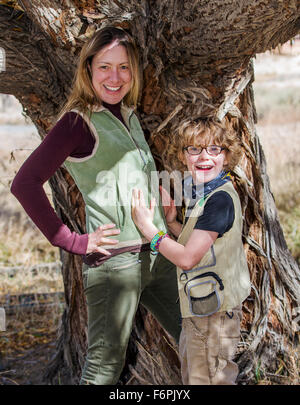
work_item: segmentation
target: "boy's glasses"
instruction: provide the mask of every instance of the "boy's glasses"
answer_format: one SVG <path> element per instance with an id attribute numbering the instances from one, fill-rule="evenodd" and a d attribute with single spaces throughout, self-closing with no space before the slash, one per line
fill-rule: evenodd
<path id="1" fill-rule="evenodd" d="M 214 145 L 210 145 L 208 146 L 203 148 L 201 147 L 189 146 L 182 149 L 185 150 L 191 155 L 200 155 L 203 149 L 210 155 L 214 156 L 218 156 L 222 151 L 223 150 L 227 149 L 220 146 Z"/>

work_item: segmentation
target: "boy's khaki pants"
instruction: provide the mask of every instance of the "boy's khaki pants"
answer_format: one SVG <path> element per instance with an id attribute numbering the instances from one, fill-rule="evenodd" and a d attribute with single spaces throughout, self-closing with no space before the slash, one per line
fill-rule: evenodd
<path id="1" fill-rule="evenodd" d="M 182 381 L 184 385 L 234 385 L 238 374 L 238 366 L 232 360 L 235 354 L 240 337 L 240 324 L 242 313 L 240 305 L 239 307 L 227 312 L 218 312 L 210 316 L 204 317 L 183 318 L 182 329 L 179 345 L 179 352 L 181 363 L 181 367 Z"/>

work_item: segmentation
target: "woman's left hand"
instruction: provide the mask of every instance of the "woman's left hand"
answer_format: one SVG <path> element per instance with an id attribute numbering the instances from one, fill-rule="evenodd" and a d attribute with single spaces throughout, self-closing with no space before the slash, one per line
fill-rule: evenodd
<path id="1" fill-rule="evenodd" d="M 153 223 L 155 204 L 155 199 L 151 199 L 150 206 L 148 209 L 146 206 L 142 190 L 138 189 L 133 189 L 132 194 L 131 206 L 132 210 L 132 218 L 136 225 L 140 230 L 147 238 L 151 238 L 151 236 L 156 230 L 155 225 L 154 227 Z"/>

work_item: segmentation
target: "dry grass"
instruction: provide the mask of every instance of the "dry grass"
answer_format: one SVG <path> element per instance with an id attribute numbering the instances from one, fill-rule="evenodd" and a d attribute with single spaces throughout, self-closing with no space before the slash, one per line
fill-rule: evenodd
<path id="1" fill-rule="evenodd" d="M 267 164 L 267 171 L 270 179 L 272 192 L 274 196 L 276 205 L 286 240 L 289 248 L 293 256 L 300 265 L 300 188 L 299 184 L 300 170 L 300 144 L 299 140 L 300 132 L 300 101 L 299 103 L 299 114 L 293 109 L 288 111 L 284 117 L 286 122 L 277 122 L 283 121 L 283 117 L 277 115 L 274 111 L 265 114 L 264 118 L 257 127 L 257 130 L 265 153 Z"/>
<path id="2" fill-rule="evenodd" d="M 56 288 L 60 290 L 62 287 L 61 275 L 57 274 L 49 275 L 41 274 L 41 279 L 39 282 L 32 274 L 29 270 L 31 266 L 41 263 L 58 261 L 59 257 L 58 253 L 58 249 L 53 247 L 40 232 L 28 217 L 19 203 L 11 193 L 10 188 L 11 183 L 15 174 L 23 162 L 31 152 L 32 149 L 38 144 L 37 139 L 31 138 L 29 142 L 21 144 L 17 144 L 17 139 L 12 140 L 7 144 L 5 149 L 0 150 L 0 227 L 1 231 L 0 236 L 0 269 L 15 267 L 21 267 L 14 277 L 4 275 L 6 272 L 0 272 L 0 294 L 32 292 L 46 292 L 49 285 L 49 292 Z M 49 187 L 46 184 L 45 189 L 51 200 Z"/>
<path id="3" fill-rule="evenodd" d="M 257 132 L 263 147 L 267 163 L 267 170 L 281 223 L 288 247 L 296 261 L 300 264 L 300 187 L 299 183 L 300 171 L 300 77 L 299 65 L 300 61 L 300 40 L 292 50 L 287 44 L 282 50 L 282 54 L 276 57 L 270 53 L 258 58 L 258 71 L 254 85 L 255 101 L 258 114 Z M 256 383 L 260 385 L 300 385 L 300 365 L 299 361 L 300 351 L 299 346 L 297 351 L 291 353 L 291 357 L 285 362 L 278 358 L 279 366 L 274 374 L 270 374 L 258 366 L 256 374 Z"/>
<path id="4" fill-rule="evenodd" d="M 253 86 L 258 117 L 257 131 L 259 136 L 266 156 L 267 168 L 272 190 L 282 226 L 289 249 L 296 260 L 300 263 L 300 189 L 299 181 L 300 173 L 300 144 L 299 140 L 300 132 L 300 39 L 294 42 L 292 48 L 289 43 L 282 46 L 275 54 L 270 52 L 263 55 L 258 55 L 255 61 L 255 73 L 256 79 Z"/>
<path id="5" fill-rule="evenodd" d="M 59 261 L 59 252 L 45 238 L 28 217 L 19 203 L 10 192 L 10 184 L 17 171 L 25 159 L 38 144 L 39 140 L 20 113 L 20 107 L 12 103 L 5 112 L 0 113 L 0 123 L 7 126 L 0 133 L 0 238 L 0 304 L 6 301 L 3 297 L 7 295 L 16 295 L 30 293 L 50 293 L 63 290 L 63 283 L 60 270 L 50 270 L 46 267 L 41 271 L 34 271 L 33 266 L 42 263 L 50 263 Z M 32 311 L 24 312 L 22 307 L 15 312 L 8 312 L 6 318 L 6 331 L 0 333 L 0 384 L 19 384 L 29 383 L 30 378 L 25 382 L 24 377 L 27 373 L 27 369 L 34 374 L 34 372 L 28 364 L 34 362 L 27 359 L 27 365 L 22 366 L 22 357 L 32 349 L 32 357 L 39 347 L 50 344 L 55 338 L 62 311 L 62 307 L 58 304 L 40 312 Z M 50 195 L 50 188 L 45 185 L 46 193 Z M 1 356 L 9 363 L 2 364 Z M 23 133 L 27 135 L 24 140 L 19 134 Z M 35 368 L 40 371 L 40 364 Z M 9 270 L 18 268 L 15 272 Z M 37 381 L 39 376 L 35 376 Z"/>
<path id="6" fill-rule="evenodd" d="M 20 267 L 20 270 L 13 277 L 7 272 L 0 272 L 0 294 L 16 294 L 28 292 L 49 292 L 61 290 L 63 287 L 61 275 L 57 272 L 40 272 L 38 276 L 33 274 L 30 268 L 34 265 L 41 263 L 58 261 L 58 249 L 54 248 L 44 237 L 28 217 L 16 199 L 11 194 L 9 190 L 9 184 L 11 180 L 11 175 L 9 171 L 9 157 L 2 153 L 2 177 L 0 176 L 0 227 L 1 231 L 0 238 L 0 269 L 16 267 Z"/>

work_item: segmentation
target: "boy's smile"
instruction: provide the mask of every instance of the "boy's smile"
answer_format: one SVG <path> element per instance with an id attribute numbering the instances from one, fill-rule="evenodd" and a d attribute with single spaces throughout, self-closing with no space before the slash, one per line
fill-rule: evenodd
<path id="1" fill-rule="evenodd" d="M 190 155 L 186 150 L 184 153 L 185 158 L 185 162 L 189 171 L 190 171 L 193 178 L 194 184 L 199 184 L 206 183 L 212 180 L 218 176 L 223 169 L 225 164 L 227 164 L 226 156 L 226 152 L 223 150 L 219 155 L 215 156 L 209 155 L 204 148 L 199 155 Z"/>

